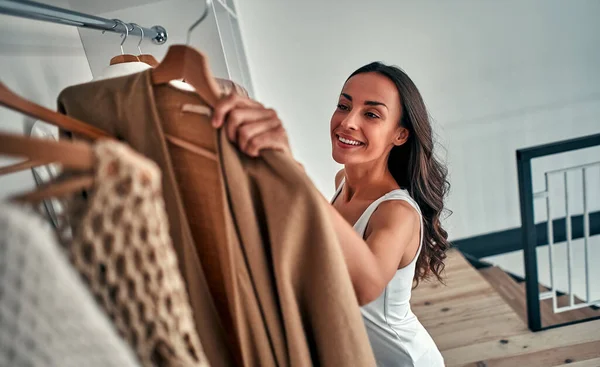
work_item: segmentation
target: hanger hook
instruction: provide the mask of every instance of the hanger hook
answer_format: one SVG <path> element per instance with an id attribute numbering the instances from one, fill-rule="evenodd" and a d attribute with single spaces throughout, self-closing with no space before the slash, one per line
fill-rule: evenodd
<path id="1" fill-rule="evenodd" d="M 116 28 L 116 27 L 118 24 L 113 18 L 113 21 L 115 21 L 115 24 L 110 28 L 111 30 L 115 28 Z M 102 34 L 104 34 L 106 31 L 107 30 L 102 30 Z"/>
<path id="2" fill-rule="evenodd" d="M 206 6 L 204 11 L 200 18 L 200 19 L 193 23 L 188 30 L 187 35 L 186 45 L 190 46 L 189 45 L 192 31 L 207 17 L 211 6 L 212 6 L 212 0 L 206 0 L 205 2 Z"/>
<path id="3" fill-rule="evenodd" d="M 129 34 L 129 29 L 128 25 L 124 22 L 118 19 L 113 19 L 113 21 L 120 23 L 124 26 L 126 32 L 125 36 L 121 42 L 120 45 L 122 55 L 124 55 L 124 51 L 123 46 Z M 120 35 L 123 36 L 123 34 Z"/>
<path id="4" fill-rule="evenodd" d="M 133 29 L 135 29 L 135 27 L 138 27 L 140 29 L 141 35 L 140 40 L 137 46 L 140 56 L 142 54 L 141 45 L 142 42 L 144 38 L 144 31 L 142 27 L 135 23 L 131 23 Z"/>

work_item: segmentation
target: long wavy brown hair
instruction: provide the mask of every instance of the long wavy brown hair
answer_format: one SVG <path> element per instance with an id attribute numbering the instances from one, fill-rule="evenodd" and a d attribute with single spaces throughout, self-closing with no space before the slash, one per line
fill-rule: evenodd
<path id="1" fill-rule="evenodd" d="M 450 248 L 447 231 L 441 225 L 442 216 L 451 214 L 444 206 L 444 200 L 450 187 L 447 177 L 448 172 L 446 166 L 435 156 L 434 151 L 435 142 L 429 115 L 419 90 L 406 73 L 398 67 L 385 65 L 379 62 L 374 62 L 357 69 L 348 79 L 360 73 L 376 72 L 383 75 L 395 83 L 400 96 L 400 101 L 402 107 L 400 125 L 409 130 L 409 138 L 405 144 L 392 148 L 388 161 L 388 168 L 399 186 L 408 190 L 412 197 L 418 204 L 422 213 L 424 227 L 423 232 L 423 246 L 416 264 L 415 278 L 416 286 L 422 280 L 435 276 L 439 281 L 443 281 L 442 274 L 446 257 L 446 251 Z"/>

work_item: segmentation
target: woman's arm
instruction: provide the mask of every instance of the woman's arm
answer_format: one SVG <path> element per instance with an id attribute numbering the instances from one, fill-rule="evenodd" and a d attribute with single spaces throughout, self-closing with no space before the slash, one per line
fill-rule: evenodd
<path id="1" fill-rule="evenodd" d="M 368 304 L 377 298 L 383 291 L 385 287 L 393 277 L 406 250 L 413 241 L 416 233 L 417 237 L 420 224 L 418 214 L 408 203 L 401 201 L 390 201 L 382 203 L 371 217 L 365 240 L 359 236 L 355 230 L 329 202 L 323 196 L 323 200 L 327 201 L 328 210 L 339 241 L 357 298 L 360 305 Z"/>
<path id="2" fill-rule="evenodd" d="M 353 228 L 329 202 L 323 197 L 326 202 L 327 206 L 338 240 L 340 244 L 355 292 L 358 301 L 361 306 L 374 300 L 378 297 L 385 286 L 385 282 L 376 258 L 366 243 Z"/>

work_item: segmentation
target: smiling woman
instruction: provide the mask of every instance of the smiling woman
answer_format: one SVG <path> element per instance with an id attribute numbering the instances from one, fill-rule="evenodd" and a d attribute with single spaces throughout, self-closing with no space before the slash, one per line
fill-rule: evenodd
<path id="1" fill-rule="evenodd" d="M 338 163 L 345 164 L 362 161 L 374 161 L 387 155 L 394 145 L 400 145 L 405 142 L 409 132 L 394 121 L 400 121 L 400 101 L 392 81 L 380 74 L 374 73 L 361 73 L 347 81 L 340 96 L 337 108 L 331 120 L 333 147 L 333 157 Z M 355 149 L 347 151 L 352 148 L 362 148 L 360 153 Z M 398 139 L 394 143 L 393 139 Z"/>
<path id="2" fill-rule="evenodd" d="M 447 235 L 440 222 L 444 207 L 444 198 L 448 189 L 445 167 L 435 158 L 433 136 L 427 112 L 419 91 L 407 75 L 400 69 L 373 62 L 353 73 L 344 85 L 331 121 L 332 156 L 345 168 L 336 175 L 337 192 L 330 206 L 331 219 L 338 238 L 361 311 L 378 366 L 419 366 L 436 367 L 444 365 L 443 359 L 433 340 L 411 311 L 410 304 L 412 285 L 431 276 L 441 279 L 445 252 L 448 248 Z M 264 149 L 276 149 L 291 155 L 286 133 L 275 111 L 264 107 L 259 103 L 237 95 L 231 95 L 216 106 L 213 116 L 214 127 L 225 125 L 229 139 L 236 143 L 240 150 L 252 156 L 258 156 Z"/>
<path id="3" fill-rule="evenodd" d="M 333 200 L 333 205 L 363 239 L 374 255 L 385 285 L 377 298 L 361 308 L 371 344 L 379 366 L 444 366 L 443 359 L 432 339 L 411 310 L 410 303 L 412 284 L 433 275 L 440 279 L 448 243 L 446 231 L 441 227 L 440 218 L 444 208 L 443 201 L 448 189 L 445 167 L 435 159 L 432 129 L 424 103 L 418 90 L 410 78 L 400 69 L 379 63 L 372 63 L 359 69 L 348 78 L 340 95 L 337 107 L 331 119 L 332 156 L 345 168 L 336 175 L 337 192 Z"/>
<path id="4" fill-rule="evenodd" d="M 444 199 L 449 189 L 446 167 L 439 162 L 434 154 L 433 134 L 426 107 L 417 88 L 408 75 L 398 68 L 375 62 L 358 69 L 347 80 L 340 95 L 337 107 L 331 119 L 332 154 L 335 161 L 346 166 L 358 164 L 367 168 L 368 176 L 380 175 L 386 176 L 391 188 L 397 187 L 407 190 L 420 207 L 424 222 L 424 248 L 417 262 L 417 270 L 415 276 L 417 282 L 432 275 L 441 280 L 441 273 L 448 244 L 446 231 L 442 228 L 440 219 L 444 212 Z M 340 184 L 340 178 L 349 174 L 348 167 L 337 175 L 336 186 Z"/>

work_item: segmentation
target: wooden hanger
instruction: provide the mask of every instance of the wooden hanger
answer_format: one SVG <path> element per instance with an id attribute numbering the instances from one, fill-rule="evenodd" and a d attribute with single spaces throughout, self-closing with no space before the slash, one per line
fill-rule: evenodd
<path id="1" fill-rule="evenodd" d="M 154 85 L 166 84 L 173 80 L 179 80 L 184 79 L 186 83 L 190 84 L 207 104 L 214 107 L 220 98 L 220 89 L 209 68 L 207 60 L 203 54 L 188 46 L 184 45 L 173 45 L 168 50 L 167 54 L 160 64 L 152 70 L 152 81 Z"/>
<path id="2" fill-rule="evenodd" d="M 44 139 L 27 137 L 19 135 L 0 133 L 0 155 L 28 158 L 31 161 L 43 160 L 57 163 L 73 171 L 84 172 L 88 173 L 78 177 L 69 179 L 62 182 L 47 184 L 43 188 L 12 198 L 16 201 L 29 202 L 38 202 L 47 198 L 69 194 L 75 191 L 90 188 L 94 182 L 94 178 L 89 172 L 92 171 L 95 165 L 95 157 L 91 145 L 84 142 L 74 142 L 66 141 L 60 142 Z"/>
<path id="3" fill-rule="evenodd" d="M 188 30 L 187 40 L 186 45 L 174 45 L 169 48 L 166 55 L 160 64 L 152 70 L 152 81 L 154 85 L 165 84 L 173 80 L 184 80 L 193 87 L 200 96 L 209 106 L 214 107 L 221 96 L 221 92 L 219 86 L 211 72 L 209 66 L 207 59 L 202 53 L 188 46 L 192 30 L 205 19 L 208 14 L 212 1 L 207 0 L 205 10 L 200 19 L 195 22 Z"/>
<path id="4" fill-rule="evenodd" d="M 45 185 L 34 191 L 16 196 L 11 199 L 12 201 L 24 203 L 38 203 L 46 199 L 63 197 L 72 193 L 87 190 L 93 187 L 95 180 L 92 175 L 83 175 L 83 176 L 72 178 L 63 182 L 56 182 Z"/>
<path id="5" fill-rule="evenodd" d="M 49 123 L 60 128 L 89 138 L 94 140 L 101 138 L 112 138 L 109 134 L 97 128 L 68 116 L 64 115 L 41 106 L 27 100 L 10 91 L 4 84 L 0 82 L 0 105 L 22 113 L 33 118 Z"/>
<path id="6" fill-rule="evenodd" d="M 124 52 L 123 45 L 128 37 L 129 33 L 128 25 L 124 22 L 118 19 L 114 19 L 114 21 L 122 24 L 125 28 L 126 33 L 120 45 L 121 50 L 121 54 L 111 58 L 109 65 L 113 65 L 122 63 L 135 62 L 141 62 L 137 56 L 130 54 L 125 54 Z"/>
<path id="7" fill-rule="evenodd" d="M 141 49 L 141 43 L 143 42 L 144 36 L 144 32 L 143 27 L 142 27 L 135 23 L 131 23 L 132 27 L 137 27 L 140 29 L 141 37 L 140 35 L 140 40 L 137 47 L 139 52 L 138 57 L 139 61 L 147 64 L 151 66 L 152 67 L 156 67 L 159 63 L 153 55 L 149 54 L 143 54 L 142 50 Z"/>
<path id="8" fill-rule="evenodd" d="M 149 65 L 152 67 L 155 67 L 159 65 L 159 63 L 155 57 L 153 55 L 149 54 L 139 54 L 138 57 L 140 61 Z"/>
<path id="9" fill-rule="evenodd" d="M 47 139 L 35 138 L 14 134 L 0 133 L 0 154 L 16 157 L 24 157 L 34 161 L 39 160 L 57 162 L 67 168 L 77 170 L 88 170 L 92 168 L 94 163 L 94 158 L 91 146 L 87 143 L 80 141 L 63 141 L 59 142 Z"/>
<path id="10" fill-rule="evenodd" d="M 0 167 L 0 176 L 33 168 L 45 165 L 52 163 L 52 161 L 46 159 L 38 160 L 33 160 L 30 159 L 14 164 L 6 166 Z"/>
<path id="11" fill-rule="evenodd" d="M 132 62 L 140 62 L 139 58 L 131 54 L 121 54 L 123 55 L 118 55 L 111 58 L 110 63 L 109 65 L 113 65 L 118 64 Z"/>

